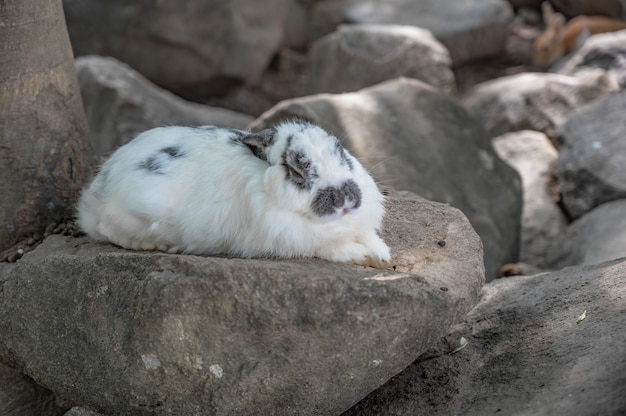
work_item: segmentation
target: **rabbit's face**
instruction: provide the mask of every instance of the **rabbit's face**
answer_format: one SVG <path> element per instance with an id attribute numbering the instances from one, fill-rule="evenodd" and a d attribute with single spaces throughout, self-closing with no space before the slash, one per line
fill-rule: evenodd
<path id="1" fill-rule="evenodd" d="M 361 206 L 363 195 L 358 176 L 362 170 L 356 171 L 358 162 L 344 149 L 336 138 L 328 134 L 320 128 L 309 124 L 298 123 L 280 126 L 274 139 L 274 144 L 268 155 L 268 162 L 273 165 L 274 175 L 281 176 L 282 186 L 277 185 L 278 191 L 284 194 L 279 197 L 291 205 L 293 209 L 314 220 L 327 221 L 337 219 L 349 214 Z"/>

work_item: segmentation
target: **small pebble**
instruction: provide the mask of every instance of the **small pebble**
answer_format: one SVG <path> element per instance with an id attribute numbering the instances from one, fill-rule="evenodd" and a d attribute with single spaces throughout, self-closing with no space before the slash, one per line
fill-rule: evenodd
<path id="1" fill-rule="evenodd" d="M 446 241 L 444 240 L 441 240 L 437 241 L 437 244 L 441 247 L 445 247 L 446 243 Z"/>

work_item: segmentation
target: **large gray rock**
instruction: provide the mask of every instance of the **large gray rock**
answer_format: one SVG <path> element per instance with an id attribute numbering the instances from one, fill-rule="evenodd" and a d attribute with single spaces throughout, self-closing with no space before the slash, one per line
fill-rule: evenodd
<path id="1" fill-rule="evenodd" d="M 309 91 L 313 93 L 327 92 L 336 93 L 356 90 L 402 76 L 418 79 L 449 92 L 453 90 L 455 83 L 449 54 L 446 48 L 434 38 L 429 31 L 411 26 L 385 25 L 341 25 L 337 31 L 313 43 L 308 56 Z"/>
<path id="2" fill-rule="evenodd" d="M 466 314 L 476 302 L 484 279 L 481 242 L 460 210 L 410 195 L 395 193 L 386 200 L 388 209 L 382 236 L 392 249 L 394 269 L 381 270 L 311 259 L 286 261 L 266 259 L 248 260 L 127 251 L 105 244 L 90 243 L 86 238 L 52 236 L 16 263 L 0 265 L 0 360 L 11 363 L 54 392 L 58 399 L 69 406 L 82 406 L 105 414 L 122 415 L 339 414 L 403 369 Z"/>
<path id="3" fill-rule="evenodd" d="M 626 262 L 622 260 L 595 267 L 570 268 L 548 274 L 500 279 L 485 286 L 481 302 L 468 315 L 464 324 L 458 326 L 435 348 L 343 416 L 413 415 L 478 416 L 501 414 L 515 416 L 533 415 L 580 416 L 605 415 L 622 415 L 626 413 L 626 336 L 624 314 L 624 300 L 626 296 Z M 469 342 L 465 348 L 453 354 L 462 336 Z M 586 310 L 586 319 L 580 319 Z"/>
<path id="4" fill-rule="evenodd" d="M 626 87 L 626 29 L 618 32 L 599 34 L 593 36 L 588 39 L 579 50 L 574 53 L 562 66 L 558 68 L 558 72 L 567 75 L 574 75 L 592 68 L 600 68 L 606 71 L 619 84 L 622 89 Z"/>
<path id="5" fill-rule="evenodd" d="M 559 151 L 558 173 L 562 191 L 564 205 L 571 217 L 575 219 L 604 202 L 626 197 L 626 90 L 607 96 L 573 112 L 558 132 L 562 144 Z"/>
<path id="6" fill-rule="evenodd" d="M 556 269 L 574 265 L 592 265 L 619 258 L 626 257 L 626 198 L 605 203 L 587 213 L 569 226 L 559 237 L 555 238 L 548 253 L 549 261 L 548 267 Z"/>
<path id="7" fill-rule="evenodd" d="M 481 83 L 474 87 L 464 100 L 464 104 L 473 115 L 480 120 L 488 131 L 495 137 L 509 132 L 528 129 L 543 132 L 553 139 L 556 135 L 555 130 L 560 123 L 564 122 L 573 110 L 619 88 L 616 82 L 602 70 L 586 72 L 579 77 L 542 73 L 525 73 L 508 76 Z"/>
<path id="8" fill-rule="evenodd" d="M 166 125 L 214 125 L 242 129 L 254 119 L 250 116 L 219 108 L 188 102 L 163 89 L 157 87 L 127 65 L 111 57 L 91 56 L 84 56 L 76 59 L 76 67 L 82 98 L 90 129 L 93 149 L 100 155 L 107 154 L 129 141 L 142 131 Z"/>
<path id="9" fill-rule="evenodd" d="M 309 37 L 309 44 L 316 40 L 335 31 L 338 26 L 343 23 L 343 9 L 347 0 L 315 0 L 307 4 L 307 21 Z"/>
<path id="10" fill-rule="evenodd" d="M 348 0 L 345 8 L 344 15 L 347 22 L 408 25 L 416 26 L 429 30 L 448 48 L 454 65 L 459 65 L 469 61 L 496 55 L 503 52 L 508 32 L 508 25 L 514 16 L 511 5 L 505 0 L 468 0 L 461 2 L 454 0 L 423 0 L 419 1 L 409 0 Z"/>
<path id="11" fill-rule="evenodd" d="M 517 173 L 497 156 L 485 131 L 456 101 L 432 87 L 416 80 L 398 79 L 352 93 L 332 95 L 323 94 L 283 101 L 264 114 L 250 127 L 254 130 L 263 129 L 284 119 L 297 118 L 319 124 L 342 140 L 343 144 L 367 166 L 380 183 L 416 193 L 428 199 L 449 203 L 463 211 L 482 238 L 485 248 L 485 262 L 488 279 L 495 277 L 500 266 L 518 259 L 521 207 L 521 182 Z"/>
<path id="12" fill-rule="evenodd" d="M 521 234 L 520 261 L 542 268 L 548 267 L 548 250 L 563 233 L 568 223 L 564 214 L 557 205 L 558 197 L 558 191 L 555 181 L 555 171 L 558 153 L 548 138 L 543 133 L 532 131 L 521 131 L 500 136 L 493 140 L 494 147 L 499 156 L 517 170 L 522 179 L 523 195 L 522 225 Z"/>
<path id="13" fill-rule="evenodd" d="M 615 18 L 626 18 L 626 10 L 623 8 L 626 3 L 622 0 L 579 0 L 575 1 L 565 0 L 552 0 L 551 3 L 561 12 L 570 17 L 580 15 L 596 15 L 607 16 Z"/>
<path id="14" fill-rule="evenodd" d="M 68 411 L 63 415 L 65 416 L 104 416 L 104 415 L 88 409 L 78 407 L 74 407 Z"/>
<path id="15" fill-rule="evenodd" d="M 0 363 L 0 415 L 7 416 L 59 416 L 64 414 L 66 410 L 56 405 L 54 395 L 49 391 L 39 386 L 31 379 L 20 371 Z"/>
<path id="16" fill-rule="evenodd" d="M 71 41 L 76 55 L 94 54 L 112 56 L 127 63 L 155 83 L 186 97 L 194 97 L 227 92 L 229 88 L 244 83 L 256 83 L 283 42 L 289 8 L 285 0 L 240 0 L 232 1 L 210 0 L 190 0 L 183 2 L 155 2 L 151 0 L 137 0 L 130 3 L 124 0 L 64 0 L 63 3 Z"/>

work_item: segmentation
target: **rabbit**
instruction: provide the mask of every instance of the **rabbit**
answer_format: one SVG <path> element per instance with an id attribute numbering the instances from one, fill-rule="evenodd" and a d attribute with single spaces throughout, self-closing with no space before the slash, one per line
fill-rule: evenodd
<path id="1" fill-rule="evenodd" d="M 378 235 L 384 214 L 384 198 L 373 179 L 359 161 L 343 148 L 338 139 L 317 126 L 302 121 L 286 121 L 270 129 L 254 133 L 212 126 L 191 127 L 171 126 L 148 130 L 117 150 L 103 165 L 91 184 L 83 190 L 77 205 L 77 221 L 82 230 L 94 240 L 110 242 L 127 249 L 206 255 L 219 254 L 243 258 L 264 257 L 292 258 L 309 257 L 382 268 L 389 267 L 390 249 Z"/>
<path id="2" fill-rule="evenodd" d="M 535 39 L 533 47 L 533 60 L 536 65 L 543 68 L 548 68 L 559 60 L 580 48 L 587 38 L 593 34 L 618 31 L 626 28 L 626 21 L 602 16 L 579 16 L 575 17 L 566 23 L 565 18 L 562 14 L 555 12 L 547 1 L 542 4 L 542 9 L 544 21 L 546 27 L 544 32 Z"/>

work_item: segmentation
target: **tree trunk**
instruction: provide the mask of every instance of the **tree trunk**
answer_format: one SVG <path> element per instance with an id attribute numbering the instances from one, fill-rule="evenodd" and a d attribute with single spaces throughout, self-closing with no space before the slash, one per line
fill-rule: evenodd
<path id="1" fill-rule="evenodd" d="M 0 0 L 0 250 L 7 248 L 22 239 L 44 229 L 49 223 L 62 221 L 73 214 L 75 200 L 89 173 L 90 155 L 87 126 L 75 72 L 73 55 L 65 23 L 61 0 Z"/>

